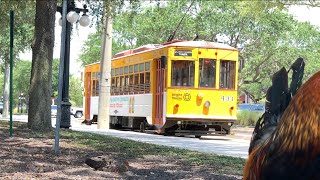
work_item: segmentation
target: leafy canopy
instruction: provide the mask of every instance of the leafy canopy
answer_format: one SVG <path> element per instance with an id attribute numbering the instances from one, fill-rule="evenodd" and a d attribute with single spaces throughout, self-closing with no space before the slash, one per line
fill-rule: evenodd
<path id="1" fill-rule="evenodd" d="M 292 62 L 299 57 L 305 58 L 307 64 L 305 72 L 307 78 L 317 71 L 320 62 L 318 58 L 320 54 L 320 34 L 318 28 L 308 23 L 303 23 L 296 20 L 287 12 L 286 5 L 299 4 L 304 3 L 301 1 L 278 1 L 274 2 L 258 1 L 196 1 L 185 17 L 177 31 L 175 38 L 179 39 L 192 40 L 197 33 L 199 40 L 216 41 L 228 44 L 239 49 L 240 53 L 240 72 L 239 87 L 241 91 L 247 93 L 256 103 L 264 99 L 267 89 L 271 84 L 271 75 L 284 66 L 288 69 Z M 159 1 L 152 3 L 145 2 L 145 4 L 134 9 L 123 9 L 114 17 L 113 30 L 113 54 L 120 51 L 152 43 L 159 44 L 166 42 L 170 34 L 175 30 L 177 25 L 185 13 L 191 2 L 187 0 L 173 0 L 165 2 Z M 82 50 L 82 54 L 80 60 L 83 65 L 100 61 L 101 38 L 100 31 L 91 35 Z"/>

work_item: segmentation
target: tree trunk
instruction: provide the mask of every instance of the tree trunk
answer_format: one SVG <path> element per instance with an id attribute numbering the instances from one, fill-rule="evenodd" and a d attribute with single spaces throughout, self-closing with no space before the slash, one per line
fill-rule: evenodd
<path id="1" fill-rule="evenodd" d="M 3 101 L 3 106 L 2 117 L 8 117 L 9 107 L 9 96 L 10 74 L 10 65 L 9 56 L 5 54 L 4 58 L 5 62 L 4 77 L 4 84 Z"/>
<path id="2" fill-rule="evenodd" d="M 52 66 L 53 56 L 54 40 L 55 18 L 56 8 L 57 4 L 56 0 L 36 0 L 36 10 L 35 23 L 34 38 L 32 46 L 32 66 L 30 83 L 29 98 L 28 125 L 28 127 L 34 130 L 43 131 L 50 131 L 52 126 L 51 123 L 51 102 L 52 80 Z"/>

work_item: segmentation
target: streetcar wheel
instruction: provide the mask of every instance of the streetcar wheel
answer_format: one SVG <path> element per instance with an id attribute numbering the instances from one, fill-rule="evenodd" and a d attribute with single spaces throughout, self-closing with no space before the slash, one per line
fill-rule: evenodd
<path id="1" fill-rule="evenodd" d="M 145 132 L 145 125 L 146 127 L 145 122 L 141 122 L 140 125 L 140 132 Z"/>
<path id="2" fill-rule="evenodd" d="M 195 135 L 195 138 L 201 138 L 201 135 Z"/>

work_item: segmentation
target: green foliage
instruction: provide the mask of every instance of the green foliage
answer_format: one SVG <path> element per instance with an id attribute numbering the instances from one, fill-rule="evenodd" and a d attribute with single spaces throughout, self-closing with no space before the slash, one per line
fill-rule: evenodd
<path id="1" fill-rule="evenodd" d="M 320 64 L 320 50 L 320 34 L 318 28 L 308 23 L 301 23 L 294 19 L 286 10 L 286 4 L 300 4 L 304 1 L 278 1 L 274 2 L 258 1 L 253 2 L 245 1 L 196 1 L 182 22 L 175 35 L 175 39 L 180 39 L 191 40 L 197 33 L 199 40 L 216 41 L 228 44 L 239 49 L 241 66 L 239 81 L 239 90 L 246 93 L 256 102 L 262 101 L 265 97 L 266 92 L 271 83 L 271 76 L 282 67 L 289 68 L 292 63 L 300 56 L 306 60 L 305 80 L 317 71 Z M 155 1 L 158 3 L 151 3 L 145 2 L 145 4 L 132 9 L 123 9 L 114 17 L 113 30 L 113 54 L 123 50 L 134 48 L 150 43 L 159 44 L 166 42 L 169 36 L 176 28 L 191 2 L 190 0 L 173 0 L 165 2 Z M 91 35 L 83 48 L 80 60 L 83 65 L 96 62 L 100 59 L 101 36 L 99 30 L 98 33 Z"/>
<path id="2" fill-rule="evenodd" d="M 90 64 L 96 62 L 100 62 L 101 54 L 101 32 L 95 32 L 97 33 L 90 34 L 88 35 L 88 39 L 84 44 L 81 51 L 82 51 L 82 53 L 79 58 L 81 61 L 82 65 L 85 65 Z"/>
<path id="3" fill-rule="evenodd" d="M 70 74 L 69 81 L 69 94 L 70 102 L 71 102 L 73 106 L 82 106 L 83 102 L 83 95 L 82 91 L 81 80 L 71 75 Z M 57 97 L 58 93 L 59 79 L 59 72 L 60 60 L 58 59 L 53 59 L 52 68 L 52 95 L 55 97 Z"/>
<path id="4" fill-rule="evenodd" d="M 14 90 L 17 94 L 22 93 L 23 93 L 26 95 L 28 94 L 30 83 L 31 68 L 32 62 L 27 60 L 20 60 L 22 61 L 17 61 L 14 67 L 13 82 L 14 80 Z M 57 92 L 58 88 L 59 80 L 59 59 L 55 59 L 53 60 L 52 75 L 52 92 Z"/>
<path id="5" fill-rule="evenodd" d="M 28 1 L 19 1 L 1 0 L 0 3 L 1 10 L 0 13 L 0 26 L 1 24 L 0 33 L 0 60 L 4 61 L 8 58 L 9 50 L 9 43 L 10 37 L 9 39 L 10 32 L 9 34 L 10 25 L 9 27 L 10 20 L 9 11 L 12 10 L 14 11 L 14 56 L 17 56 L 19 53 L 31 48 L 31 44 L 32 40 L 34 25 L 33 27 L 33 22 L 35 14 L 35 1 L 32 0 Z"/>
<path id="6" fill-rule="evenodd" d="M 3 78 L 4 80 L 4 75 L 2 71 L 0 71 L 0 98 L 2 96 L 3 98 L 4 87 Z M 3 100 L 1 99 L 0 99 L 1 102 Z"/>
<path id="7" fill-rule="evenodd" d="M 30 83 L 31 67 L 31 61 L 27 61 L 21 60 L 22 61 L 17 61 L 14 67 L 13 72 L 13 85 L 14 93 L 13 91 L 14 104 L 17 105 L 19 99 L 18 99 L 21 94 L 26 98 L 26 101 L 28 99 Z"/>
<path id="8" fill-rule="evenodd" d="M 241 111 L 237 113 L 237 122 L 236 120 L 235 125 L 251 126 L 255 126 L 255 125 L 257 121 L 262 115 L 264 113 L 256 112 L 245 111 Z"/>
<path id="9" fill-rule="evenodd" d="M 59 81 L 59 72 L 60 60 L 58 59 L 53 59 L 52 66 L 52 90 L 53 96 L 55 93 L 56 95 L 58 91 Z"/>
<path id="10" fill-rule="evenodd" d="M 81 79 L 77 78 L 73 76 L 70 76 L 69 87 L 69 91 L 70 101 L 73 107 L 74 106 L 79 107 L 83 106 L 83 91 L 81 83 Z"/>
<path id="11" fill-rule="evenodd" d="M 30 83 L 31 67 L 32 64 L 31 61 L 21 60 L 22 61 L 17 61 L 14 67 L 13 81 L 14 97 L 13 95 L 14 101 L 14 105 L 17 105 L 19 95 L 22 94 L 28 99 Z M 83 100 L 83 95 L 82 91 L 81 80 L 70 75 L 69 90 L 70 101 L 72 101 L 72 104 L 78 106 L 82 106 Z M 54 59 L 53 61 L 52 74 L 52 89 L 53 95 L 57 96 L 58 91 L 59 77 L 59 63 L 60 63 L 59 59 Z M 3 92 L 3 84 L 0 84 L 0 92 Z M 3 73 L 0 73 L 0 78 L 3 77 Z"/>

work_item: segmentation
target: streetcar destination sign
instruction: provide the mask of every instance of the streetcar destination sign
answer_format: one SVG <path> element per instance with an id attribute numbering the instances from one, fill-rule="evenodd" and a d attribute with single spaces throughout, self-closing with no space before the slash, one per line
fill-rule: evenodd
<path id="1" fill-rule="evenodd" d="M 174 52 L 174 56 L 192 56 L 192 51 L 190 50 L 175 50 Z"/>

